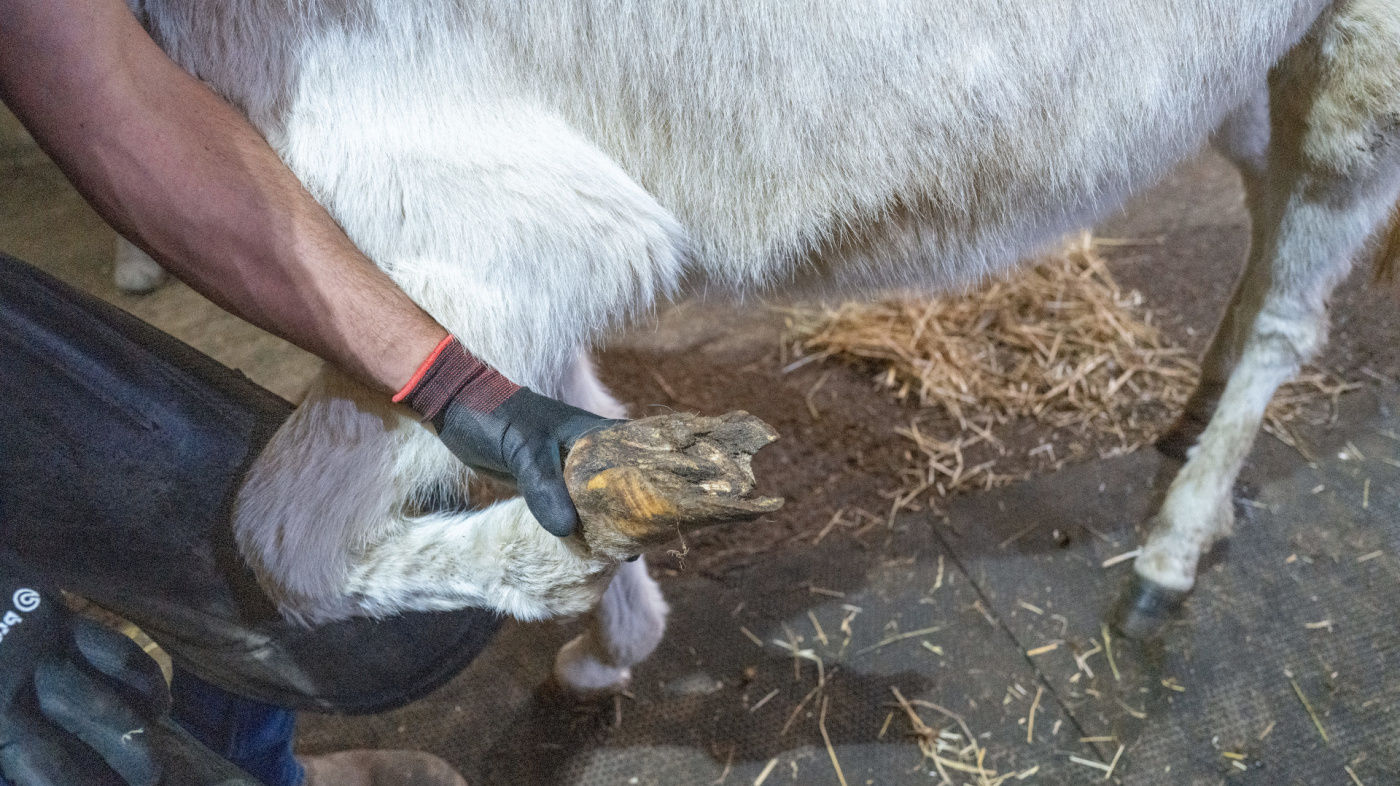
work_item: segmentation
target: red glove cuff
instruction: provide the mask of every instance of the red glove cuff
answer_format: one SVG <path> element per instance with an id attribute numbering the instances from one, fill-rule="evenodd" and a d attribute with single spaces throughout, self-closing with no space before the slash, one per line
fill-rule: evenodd
<path id="1" fill-rule="evenodd" d="M 404 403 L 429 421 L 433 421 L 454 398 L 474 412 L 490 412 L 519 390 L 518 386 L 472 354 L 453 335 L 448 335 L 423 362 L 405 386 L 393 397 L 393 401 Z"/>

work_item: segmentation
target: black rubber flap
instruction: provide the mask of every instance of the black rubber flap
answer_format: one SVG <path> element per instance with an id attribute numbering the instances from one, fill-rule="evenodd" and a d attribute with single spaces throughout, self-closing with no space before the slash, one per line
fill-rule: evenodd
<path id="1" fill-rule="evenodd" d="M 400 706 L 428 693 L 458 673 L 485 646 L 500 624 L 498 616 L 482 610 L 407 614 L 384 620 L 357 619 L 308 629 L 285 622 L 267 600 L 234 545 L 229 521 L 232 500 L 247 468 L 292 406 L 172 337 L 13 258 L 0 254 L 0 519 L 0 545 L 53 575 L 59 584 L 139 624 L 181 666 L 226 689 L 262 701 L 321 712 L 370 713 Z"/>

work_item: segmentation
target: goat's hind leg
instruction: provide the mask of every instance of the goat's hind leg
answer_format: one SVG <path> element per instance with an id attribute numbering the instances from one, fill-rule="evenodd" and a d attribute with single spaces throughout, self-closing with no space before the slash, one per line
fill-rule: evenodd
<path id="1" fill-rule="evenodd" d="M 1233 485 L 1277 387 L 1292 378 L 1326 341 L 1326 299 L 1349 270 L 1353 256 L 1384 224 L 1400 194 L 1400 71 L 1392 66 L 1400 56 L 1400 11 L 1382 0 L 1355 2 L 1327 17 L 1270 76 L 1271 132 L 1263 187 L 1250 204 L 1255 230 L 1248 272 L 1207 357 L 1207 385 L 1237 358 L 1206 426 L 1172 484 L 1136 564 L 1134 582 L 1120 604 L 1115 622 L 1127 636 L 1145 637 L 1159 630 L 1167 615 L 1194 585 L 1197 564 L 1204 551 L 1233 526 Z M 1192 400 L 1204 408 L 1214 396 L 1209 390 Z M 1230 327 L 1248 325 L 1247 333 Z"/>
<path id="2" fill-rule="evenodd" d="M 1268 189 L 1269 99 L 1267 87 L 1262 84 L 1258 92 L 1228 117 L 1212 138 L 1212 146 L 1235 166 L 1241 178 L 1247 208 L 1251 217 L 1252 234 L 1246 268 L 1236 286 L 1223 318 L 1201 362 L 1201 378 L 1175 423 L 1155 444 L 1159 452 L 1181 463 L 1187 462 L 1189 450 L 1195 445 L 1214 415 L 1231 374 L 1241 358 L 1269 286 L 1272 258 L 1261 252 L 1269 242 L 1265 232 L 1271 225 L 1265 214 Z"/>

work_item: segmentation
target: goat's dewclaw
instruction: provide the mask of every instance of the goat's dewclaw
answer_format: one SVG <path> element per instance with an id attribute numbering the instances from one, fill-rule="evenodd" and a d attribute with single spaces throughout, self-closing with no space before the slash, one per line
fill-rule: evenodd
<path id="1" fill-rule="evenodd" d="M 756 484 L 751 465 L 752 455 L 777 439 L 777 433 L 765 422 L 741 410 L 717 418 L 675 413 L 631 421 L 585 435 L 574 446 L 565 463 L 565 479 L 580 516 L 582 538 L 591 549 L 614 556 L 628 556 L 670 540 L 685 531 L 725 523 L 749 520 L 781 508 L 783 499 L 752 495 Z"/>

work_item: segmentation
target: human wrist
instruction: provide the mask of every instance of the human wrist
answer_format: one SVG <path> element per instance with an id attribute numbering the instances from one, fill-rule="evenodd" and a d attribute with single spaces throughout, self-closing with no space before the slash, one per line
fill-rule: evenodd
<path id="1" fill-rule="evenodd" d="M 448 405 L 454 401 L 476 412 L 491 412 L 521 388 L 467 350 L 456 337 L 449 334 L 438 343 L 419 365 L 408 381 L 393 397 L 393 402 L 405 404 L 428 421 L 437 423 Z"/>
<path id="2" fill-rule="evenodd" d="M 377 387 L 388 392 L 391 396 L 408 389 L 426 360 L 451 334 L 429 318 L 422 325 L 416 321 L 400 325 L 398 329 L 386 332 L 373 339 L 376 343 L 366 345 L 366 351 L 372 351 L 374 370 L 371 376 Z"/>

